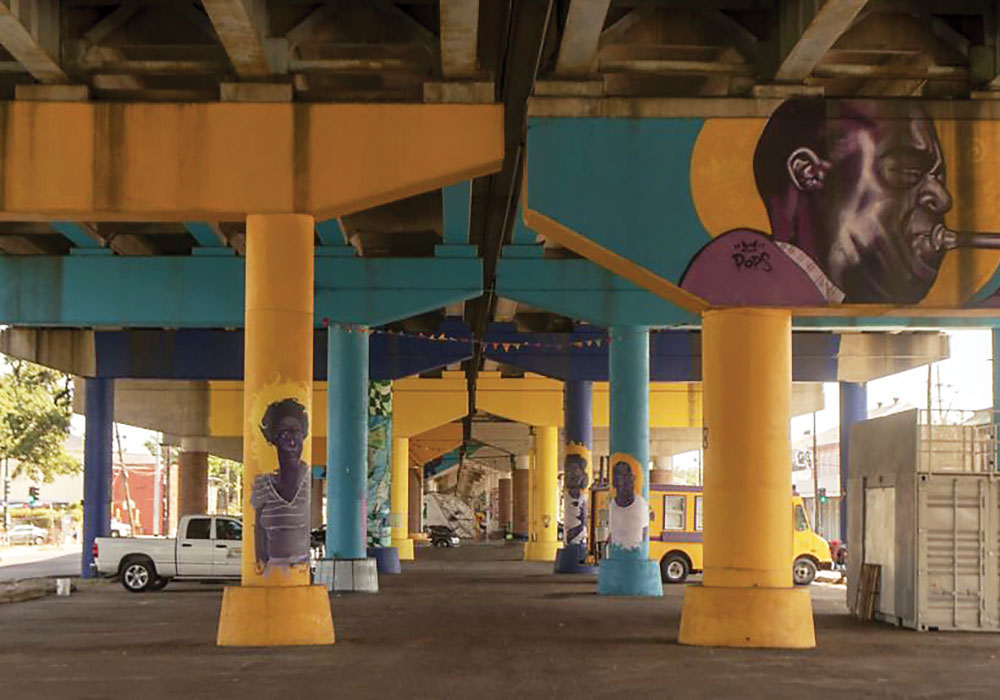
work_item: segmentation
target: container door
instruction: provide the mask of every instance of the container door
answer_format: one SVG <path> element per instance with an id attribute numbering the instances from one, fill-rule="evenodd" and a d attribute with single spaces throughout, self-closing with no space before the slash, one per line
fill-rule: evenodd
<path id="1" fill-rule="evenodd" d="M 864 563 L 881 565 L 880 592 L 876 611 L 881 618 L 896 623 L 895 588 L 896 574 L 895 567 L 896 557 L 895 528 L 896 518 L 895 505 L 896 493 L 894 487 L 873 487 L 865 490 Z"/>
<path id="2" fill-rule="evenodd" d="M 996 482 L 987 475 L 948 476 L 937 474 L 921 474 L 918 480 L 918 572 L 919 628 L 964 630 L 995 629 L 998 623 L 997 569 L 995 552 L 989 551 L 997 543 Z"/>

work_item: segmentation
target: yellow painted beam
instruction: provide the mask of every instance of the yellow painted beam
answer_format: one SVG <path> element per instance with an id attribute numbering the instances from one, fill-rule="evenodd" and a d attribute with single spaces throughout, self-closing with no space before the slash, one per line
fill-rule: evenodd
<path id="1" fill-rule="evenodd" d="M 444 372 L 442 378 L 424 379 L 413 377 L 394 381 L 392 389 L 393 395 L 392 437 L 412 437 L 464 417 L 468 411 L 467 385 L 464 372 Z"/>
<path id="2" fill-rule="evenodd" d="M 522 378 L 502 378 L 499 372 L 481 372 L 477 384 L 476 405 L 478 409 L 499 417 L 535 426 L 561 426 L 563 422 L 563 382 L 532 374 L 527 374 Z"/>
<path id="3" fill-rule="evenodd" d="M 120 220 L 131 221 L 240 220 L 250 214 L 299 212 L 325 220 L 500 170 L 503 157 L 503 110 L 501 105 L 319 104 L 257 103 L 85 103 L 23 101 L 0 104 L 0 220 Z"/>
<path id="4" fill-rule="evenodd" d="M 462 444 L 463 436 L 462 425 L 458 423 L 448 423 L 410 438 L 409 443 L 409 466 L 419 468 L 431 461 L 458 448 Z"/>

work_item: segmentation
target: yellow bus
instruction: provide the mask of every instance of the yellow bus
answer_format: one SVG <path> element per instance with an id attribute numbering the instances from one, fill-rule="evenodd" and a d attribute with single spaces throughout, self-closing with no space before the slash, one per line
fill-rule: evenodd
<path id="1" fill-rule="evenodd" d="M 683 583 L 691 573 L 701 572 L 703 568 L 703 535 L 702 531 L 703 503 L 702 486 L 674 485 L 652 485 L 650 489 L 649 558 L 660 563 L 661 576 L 664 583 Z M 792 569 L 794 582 L 798 585 L 809 585 L 815 578 L 819 568 L 832 568 L 832 558 L 829 543 L 813 531 L 800 496 L 793 494 L 794 536 Z M 608 487 L 597 487 L 592 490 L 590 529 L 590 542 L 594 544 L 594 555 L 600 557 L 608 537 Z"/>

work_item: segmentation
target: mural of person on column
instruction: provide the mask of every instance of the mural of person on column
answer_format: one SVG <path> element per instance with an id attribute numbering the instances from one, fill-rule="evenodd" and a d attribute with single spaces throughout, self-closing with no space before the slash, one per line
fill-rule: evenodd
<path id="1" fill-rule="evenodd" d="M 587 535 L 588 492 L 591 452 L 585 444 L 571 443 L 566 445 L 566 453 L 564 465 L 564 514 L 565 544 L 586 547 Z"/>
<path id="2" fill-rule="evenodd" d="M 271 567 L 292 567 L 298 565 L 308 565 L 310 550 L 310 508 L 311 468 L 302 458 L 309 424 L 306 408 L 296 398 L 285 398 L 269 404 L 260 419 L 259 430 L 265 440 L 273 449 L 273 459 L 278 464 L 274 470 L 263 469 L 252 479 L 251 504 L 254 510 L 254 553 L 257 573 L 263 573 Z M 264 454 L 258 454 L 259 463 L 268 464 Z"/>
<path id="3" fill-rule="evenodd" d="M 375 381 L 369 382 L 368 453 L 368 529 L 369 545 L 376 547 L 387 547 L 391 544 L 390 511 L 391 459 L 391 414 L 392 408 L 391 381 Z"/>
<path id="4" fill-rule="evenodd" d="M 643 494 L 643 468 L 633 456 L 622 453 L 617 453 L 611 456 L 611 502 L 609 508 L 609 542 L 611 546 L 627 550 L 638 550 L 646 539 L 649 521 L 649 510 L 647 501 Z"/>

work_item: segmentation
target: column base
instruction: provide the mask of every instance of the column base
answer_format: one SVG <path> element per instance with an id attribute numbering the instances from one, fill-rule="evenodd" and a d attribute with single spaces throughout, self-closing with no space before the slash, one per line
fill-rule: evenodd
<path id="1" fill-rule="evenodd" d="M 377 562 L 373 557 L 364 559 L 322 559 L 317 562 L 315 577 L 315 582 L 332 592 L 353 592 L 378 593 L 378 585 Z"/>
<path id="2" fill-rule="evenodd" d="M 256 646 L 328 645 L 335 643 L 334 629 L 327 591 L 321 586 L 227 586 L 224 590 L 216 645 L 245 647 Z"/>
<path id="3" fill-rule="evenodd" d="M 663 595 L 661 575 L 658 563 L 647 559 L 619 557 L 611 557 L 601 560 L 598 569 L 598 595 L 659 597 Z"/>
<path id="4" fill-rule="evenodd" d="M 399 550 L 394 546 L 389 547 L 369 547 L 366 552 L 368 557 L 376 560 L 377 574 L 389 574 L 393 575 L 401 573 L 400 559 Z"/>
<path id="5" fill-rule="evenodd" d="M 586 550 L 582 545 L 576 544 L 571 544 L 559 549 L 556 555 L 554 569 L 554 573 L 559 574 L 596 574 L 598 570 L 597 567 L 590 566 L 585 563 L 586 559 Z"/>
<path id="6" fill-rule="evenodd" d="M 816 646 L 811 600 L 809 587 L 770 588 L 735 588 L 711 587 L 696 584 L 685 587 L 678 643 L 689 645 L 710 646 L 794 649 L 810 649 Z"/>
<path id="7" fill-rule="evenodd" d="M 408 537 L 403 539 L 392 538 L 390 545 L 398 550 L 398 557 L 400 561 L 412 561 L 415 559 L 414 546 L 414 540 Z"/>
<path id="8" fill-rule="evenodd" d="M 543 541 L 529 541 L 525 543 L 524 550 L 523 561 L 553 562 L 560 545 L 558 541 L 551 542 Z"/>

